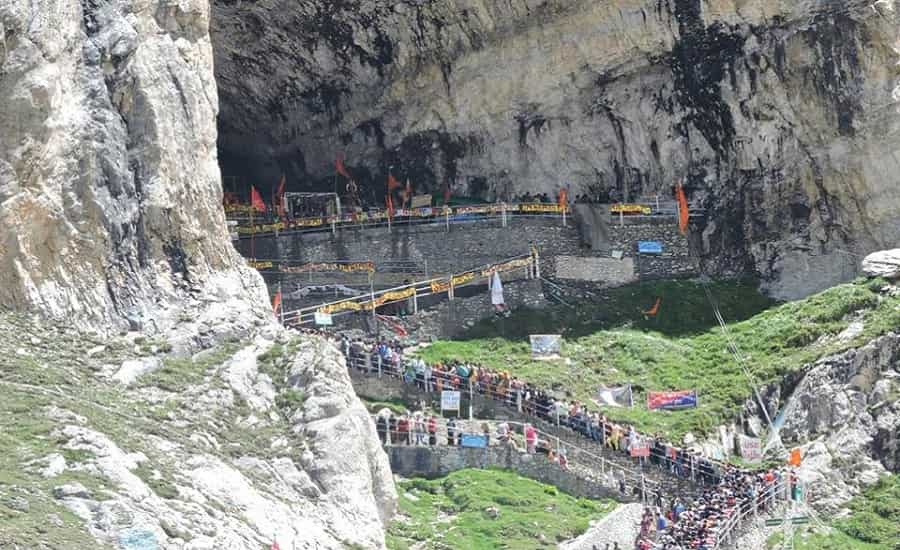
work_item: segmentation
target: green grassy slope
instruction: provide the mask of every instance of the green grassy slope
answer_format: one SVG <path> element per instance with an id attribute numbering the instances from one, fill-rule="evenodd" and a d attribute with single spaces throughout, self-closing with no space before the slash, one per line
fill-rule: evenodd
<path id="1" fill-rule="evenodd" d="M 387 538 L 388 548 L 392 550 L 407 550 L 417 543 L 424 542 L 424 548 L 435 550 L 463 549 L 470 550 L 555 548 L 558 542 L 578 536 L 586 530 L 590 520 L 598 519 L 616 507 L 612 501 L 595 501 L 576 498 L 560 492 L 554 487 L 537 482 L 507 471 L 492 470 L 460 470 L 440 479 L 430 480 L 417 479 L 401 481 L 398 488 L 400 495 L 400 514 L 390 525 Z M 486 511 L 491 508 L 497 509 L 496 518 Z"/>
<path id="2" fill-rule="evenodd" d="M 525 379 L 582 400 L 591 399 L 600 383 L 634 383 L 636 404 L 634 409 L 608 409 L 610 417 L 633 421 L 644 431 L 664 431 L 674 438 L 686 432 L 706 432 L 719 423 L 734 416 L 751 391 L 747 379 L 726 349 L 726 339 L 714 322 L 701 285 L 687 281 L 674 283 L 657 283 L 658 287 L 625 287 L 601 306 L 581 307 L 572 317 L 601 319 L 564 332 L 563 358 L 555 361 L 532 361 L 526 334 L 553 327 L 561 319 L 551 314 L 524 312 L 507 320 L 475 326 L 473 337 L 462 341 L 439 341 L 421 352 L 428 361 L 455 359 L 472 361 L 510 372 Z M 721 283 L 712 289 L 733 336 L 757 382 L 771 382 L 821 356 L 857 346 L 900 325 L 900 298 L 886 291 L 886 284 L 879 280 L 857 280 L 802 300 L 763 309 L 767 304 L 744 285 Z M 674 412 L 649 412 L 644 405 L 646 390 L 697 389 L 701 395 L 699 408 Z M 649 309 L 656 294 L 664 296 L 658 320 L 641 315 L 639 305 Z M 851 337 L 837 337 L 854 321 L 862 322 L 863 329 Z"/>

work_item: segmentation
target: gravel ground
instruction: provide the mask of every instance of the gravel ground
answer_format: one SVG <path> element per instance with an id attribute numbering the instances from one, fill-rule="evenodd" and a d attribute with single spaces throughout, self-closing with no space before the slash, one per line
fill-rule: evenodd
<path id="1" fill-rule="evenodd" d="M 631 550 L 634 546 L 634 542 L 639 530 L 639 525 L 643 511 L 643 505 L 639 503 L 621 505 L 602 519 L 592 523 L 591 527 L 581 537 L 559 544 L 559 550 L 592 550 L 594 546 L 599 550 L 605 550 L 607 543 L 611 549 L 617 541 L 621 550 Z"/>

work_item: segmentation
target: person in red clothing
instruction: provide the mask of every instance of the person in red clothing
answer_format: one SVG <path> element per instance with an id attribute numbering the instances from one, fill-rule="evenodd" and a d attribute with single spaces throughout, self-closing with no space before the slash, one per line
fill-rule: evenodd
<path id="1" fill-rule="evenodd" d="M 410 438 L 409 440 L 410 433 L 410 423 L 408 417 L 404 413 L 400 418 L 397 424 L 397 429 L 399 436 L 399 443 L 401 444 L 410 445 Z"/>
<path id="2" fill-rule="evenodd" d="M 433 416 L 429 416 L 427 423 L 427 428 L 429 445 L 432 446 L 436 445 L 437 419 Z"/>

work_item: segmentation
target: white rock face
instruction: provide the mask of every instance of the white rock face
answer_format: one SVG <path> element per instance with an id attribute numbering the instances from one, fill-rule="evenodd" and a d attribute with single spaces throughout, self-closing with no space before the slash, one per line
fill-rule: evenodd
<path id="1" fill-rule="evenodd" d="M 792 298 L 831 286 L 858 273 L 856 256 L 900 242 L 900 159 L 893 153 L 900 128 L 900 35 L 895 2 L 640 0 L 488 0 L 409 2 L 382 0 L 309 0 L 287 3 L 213 1 L 213 42 L 222 107 L 220 127 L 225 173 L 275 183 L 284 171 L 292 185 L 317 180 L 330 192 L 336 154 L 343 152 L 365 195 L 382 194 L 388 166 L 420 190 L 439 191 L 446 182 L 457 193 L 477 193 L 488 199 L 530 191 L 555 193 L 562 184 L 571 185 L 570 198 L 589 190 L 612 189 L 622 199 L 657 193 L 670 198 L 672 185 L 683 180 L 692 199 L 703 203 L 709 216 L 696 222 L 697 244 L 712 271 L 758 270 L 776 296 Z"/>
<path id="2" fill-rule="evenodd" d="M 273 342 L 259 338 L 213 370 L 203 382 L 186 390 L 171 414 L 155 423 L 152 433 L 114 435 L 91 425 L 91 420 L 57 412 L 52 415 L 65 423 L 56 432 L 67 448 L 86 451 L 87 461 L 69 467 L 105 479 L 106 489 L 93 491 L 77 484 L 59 485 L 53 496 L 81 518 L 95 540 L 135 549 L 151 543 L 164 550 L 251 549 L 269 547 L 275 539 L 282 548 L 309 549 L 384 548 L 384 527 L 394 513 L 397 498 L 387 458 L 379 444 L 372 420 L 353 392 L 341 354 L 330 344 L 320 339 L 304 340 L 295 355 L 289 357 L 291 387 L 305 397 L 288 421 L 275 403 L 271 378 L 259 372 L 256 357 L 270 347 Z M 158 391 L 133 385 L 123 389 L 123 398 L 139 406 L 159 401 Z M 241 428 L 236 439 L 232 431 L 235 426 Z"/>
<path id="3" fill-rule="evenodd" d="M 783 438 L 803 443 L 804 462 L 799 472 L 802 479 L 815 484 L 810 495 L 814 506 L 833 512 L 838 512 L 861 487 L 874 483 L 889 470 L 896 471 L 900 464 L 900 402 L 885 399 L 900 388 L 900 334 L 887 334 L 860 348 L 824 358 L 815 363 L 802 379 L 789 399 L 784 415 Z"/>
<path id="4" fill-rule="evenodd" d="M 900 249 L 893 249 L 875 252 L 865 257 L 862 263 L 862 269 L 865 274 L 874 277 L 896 278 L 900 275 Z"/>
<path id="5" fill-rule="evenodd" d="M 239 307 L 245 320 L 263 314 L 266 302 L 260 278 L 243 267 L 228 238 L 221 206 L 221 189 L 216 150 L 217 93 L 212 71 L 212 54 L 208 32 L 209 6 L 205 0 L 80 2 L 72 0 L 0 3 L 0 27 L 5 35 L 0 50 L 0 208 L 0 224 L 7 229 L 0 240 L 0 308 L 34 308 L 53 317 L 96 327 L 132 325 L 145 329 L 165 330 L 190 305 L 198 318 L 209 307 L 201 301 L 213 297 L 220 306 Z"/>

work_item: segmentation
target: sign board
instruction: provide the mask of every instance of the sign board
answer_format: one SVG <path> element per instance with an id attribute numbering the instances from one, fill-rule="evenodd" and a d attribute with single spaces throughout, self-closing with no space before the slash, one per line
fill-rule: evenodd
<path id="1" fill-rule="evenodd" d="M 632 447 L 630 450 L 630 457 L 650 457 L 650 447 L 646 445 L 644 446 Z"/>
<path id="2" fill-rule="evenodd" d="M 431 206 L 432 200 L 432 194 L 425 194 L 423 195 L 417 195 L 412 197 L 411 204 L 411 208 L 415 209 L 416 208 L 428 207 Z"/>
<path id="3" fill-rule="evenodd" d="M 532 357 L 537 359 L 559 357 L 561 350 L 561 335 L 530 335 Z"/>
<path id="4" fill-rule="evenodd" d="M 460 397 L 461 393 L 458 391 L 451 391 L 445 390 L 441 392 L 441 409 L 444 411 L 459 411 L 460 407 Z"/>
<path id="5" fill-rule="evenodd" d="M 641 254 L 648 254 L 657 255 L 662 254 L 663 250 L 663 246 L 661 242 L 657 241 L 638 241 L 638 252 Z"/>
<path id="6" fill-rule="evenodd" d="M 621 203 L 617 204 L 610 205 L 610 213 L 633 214 L 640 214 L 647 215 L 651 214 L 651 209 L 649 206 L 638 204 L 626 204 Z"/>
<path id="7" fill-rule="evenodd" d="M 462 447 L 477 448 L 488 448 L 488 437 L 484 435 L 474 434 L 462 434 L 461 436 L 460 443 Z"/>
<path id="8" fill-rule="evenodd" d="M 319 326 L 329 326 L 333 325 L 333 321 L 332 316 L 330 313 L 315 311 L 314 316 L 315 324 Z"/>
<path id="9" fill-rule="evenodd" d="M 762 459 L 762 454 L 761 439 L 749 437 L 743 435 L 739 435 L 739 444 L 741 457 L 749 462 L 760 462 Z"/>
<path id="10" fill-rule="evenodd" d="M 647 403 L 648 409 L 652 410 L 657 409 L 670 409 L 693 408 L 697 406 L 697 395 L 695 390 L 685 390 L 681 391 L 657 392 L 648 392 Z"/>

